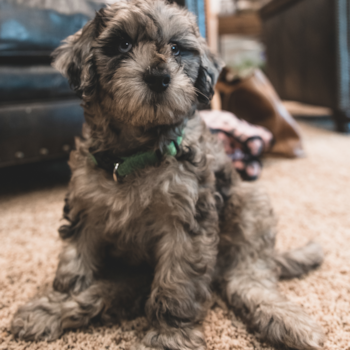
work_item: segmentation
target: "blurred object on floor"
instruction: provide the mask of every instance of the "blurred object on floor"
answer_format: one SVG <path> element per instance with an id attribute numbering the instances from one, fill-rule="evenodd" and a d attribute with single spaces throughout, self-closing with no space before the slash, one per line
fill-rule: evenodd
<path id="1" fill-rule="evenodd" d="M 324 107 L 309 105 L 294 101 L 283 101 L 283 104 L 288 111 L 288 112 L 294 116 L 299 116 L 297 115 L 304 116 L 331 116 L 332 112 L 333 111 L 329 108 Z"/>
<path id="2" fill-rule="evenodd" d="M 227 155 L 231 158 L 233 165 L 244 181 L 251 181 L 255 180 L 260 176 L 262 164 L 260 160 L 263 154 L 269 151 L 273 143 L 273 134 L 263 127 L 251 125 L 245 121 L 238 118 L 232 113 L 225 111 L 216 111 L 204 110 L 199 112 L 206 125 L 210 128 L 211 132 L 217 134 L 218 138 L 222 141 Z"/>
<path id="3" fill-rule="evenodd" d="M 332 109 L 337 131 L 350 132 L 350 1 L 346 0 L 274 0 L 262 8 L 260 12 L 263 24 L 263 37 L 266 47 L 267 59 L 267 74 L 282 99 L 298 101 L 305 103 L 327 107 Z"/>
<path id="4" fill-rule="evenodd" d="M 228 74 L 232 75 L 231 81 L 235 78 L 245 78 L 253 74 L 255 69 L 263 67 L 265 63 L 264 48 L 262 44 L 257 40 L 249 36 L 227 35 L 222 35 L 220 38 L 220 54 L 229 70 Z"/>
<path id="5" fill-rule="evenodd" d="M 283 104 L 289 113 L 293 115 L 297 121 L 302 121 L 313 126 L 331 131 L 334 130 L 334 123 L 332 119 L 332 110 L 328 108 L 324 107 L 315 106 L 304 104 L 298 102 L 292 101 L 283 101 Z"/>
<path id="6" fill-rule="evenodd" d="M 235 79 L 231 80 L 232 75 L 226 67 L 220 76 L 216 89 L 220 92 L 223 110 L 229 111 L 252 124 L 263 126 L 272 132 L 275 140 L 275 143 L 271 151 L 272 154 L 290 157 L 300 157 L 304 155 L 299 129 L 294 119 L 286 110 L 271 84 L 262 71 L 257 68 L 250 77 L 243 79 Z"/>

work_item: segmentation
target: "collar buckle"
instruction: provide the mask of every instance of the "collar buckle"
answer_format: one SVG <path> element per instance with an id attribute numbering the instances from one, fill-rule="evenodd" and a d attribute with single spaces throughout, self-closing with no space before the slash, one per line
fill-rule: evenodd
<path id="1" fill-rule="evenodd" d="M 113 174 L 113 178 L 115 182 L 118 182 L 118 176 L 117 171 L 120 164 L 121 163 L 116 163 L 114 167 Z"/>
<path id="2" fill-rule="evenodd" d="M 126 175 L 122 176 L 118 174 L 118 169 L 121 163 L 124 163 L 122 162 L 118 162 L 120 163 L 115 163 L 113 171 L 113 179 L 115 182 L 122 183 L 122 182 Z"/>

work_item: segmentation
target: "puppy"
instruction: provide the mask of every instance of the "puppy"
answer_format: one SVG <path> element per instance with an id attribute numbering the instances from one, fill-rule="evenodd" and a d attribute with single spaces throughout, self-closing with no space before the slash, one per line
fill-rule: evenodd
<path id="1" fill-rule="evenodd" d="M 276 289 L 277 279 L 299 276 L 322 263 L 322 250 L 315 242 L 294 251 L 281 254 L 275 251 L 275 220 L 267 196 L 257 189 L 242 183 L 224 152 L 223 147 L 204 125 L 196 112 L 197 104 L 210 101 L 222 64 L 208 49 L 198 30 L 195 17 L 185 10 L 160 0 L 133 0 L 118 2 L 98 12 L 96 17 L 54 52 L 55 67 L 66 76 L 83 101 L 86 123 L 83 135 L 69 161 L 72 174 L 63 214 L 68 223 L 58 230 L 65 244 L 60 257 L 52 292 L 35 299 L 19 309 L 12 322 L 12 333 L 24 340 L 55 340 L 65 329 L 86 326 L 93 318 L 116 322 L 122 318 L 133 317 L 145 313 L 151 328 L 137 349 L 206 349 L 201 323 L 210 304 L 212 290 L 216 289 L 253 331 L 270 344 L 298 349 L 320 349 L 323 339 L 322 330 L 299 306 L 286 300 Z"/>

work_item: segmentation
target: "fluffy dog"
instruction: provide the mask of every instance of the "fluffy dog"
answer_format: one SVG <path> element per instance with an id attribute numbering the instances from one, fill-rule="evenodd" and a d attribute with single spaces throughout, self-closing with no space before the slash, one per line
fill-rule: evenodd
<path id="1" fill-rule="evenodd" d="M 286 300 L 276 289 L 277 279 L 299 276 L 322 263 L 322 250 L 315 242 L 294 251 L 280 254 L 275 251 L 275 220 L 267 196 L 257 189 L 242 183 L 217 139 L 211 135 L 196 112 L 197 104 L 211 100 L 215 82 L 222 66 L 220 61 L 210 53 L 198 30 L 195 17 L 185 10 L 160 0 L 134 0 L 118 2 L 99 11 L 93 20 L 55 51 L 55 67 L 65 75 L 82 99 L 87 126 L 70 159 L 72 175 L 63 215 L 68 222 L 58 230 L 65 244 L 60 257 L 52 292 L 35 299 L 19 309 L 13 319 L 12 330 L 15 335 L 24 340 L 55 339 L 66 329 L 84 326 L 98 316 L 104 321 L 112 321 L 145 313 L 151 327 L 138 349 L 206 349 L 201 323 L 210 304 L 212 290 L 216 289 L 227 302 L 262 339 L 274 345 L 300 349 L 319 349 L 323 340 L 322 330 L 299 306 Z"/>

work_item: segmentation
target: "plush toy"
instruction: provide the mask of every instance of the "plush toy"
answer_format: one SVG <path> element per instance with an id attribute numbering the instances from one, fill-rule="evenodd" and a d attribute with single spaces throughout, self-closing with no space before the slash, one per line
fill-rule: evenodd
<path id="1" fill-rule="evenodd" d="M 213 133 L 216 133 L 223 143 L 227 154 L 232 159 L 234 167 L 241 176 L 243 180 L 249 181 L 256 180 L 261 173 L 262 163 L 260 159 L 262 154 L 270 150 L 273 144 L 273 134 L 264 127 L 252 125 L 245 121 L 238 118 L 232 113 L 224 111 L 208 110 L 200 111 L 201 117 Z"/>

